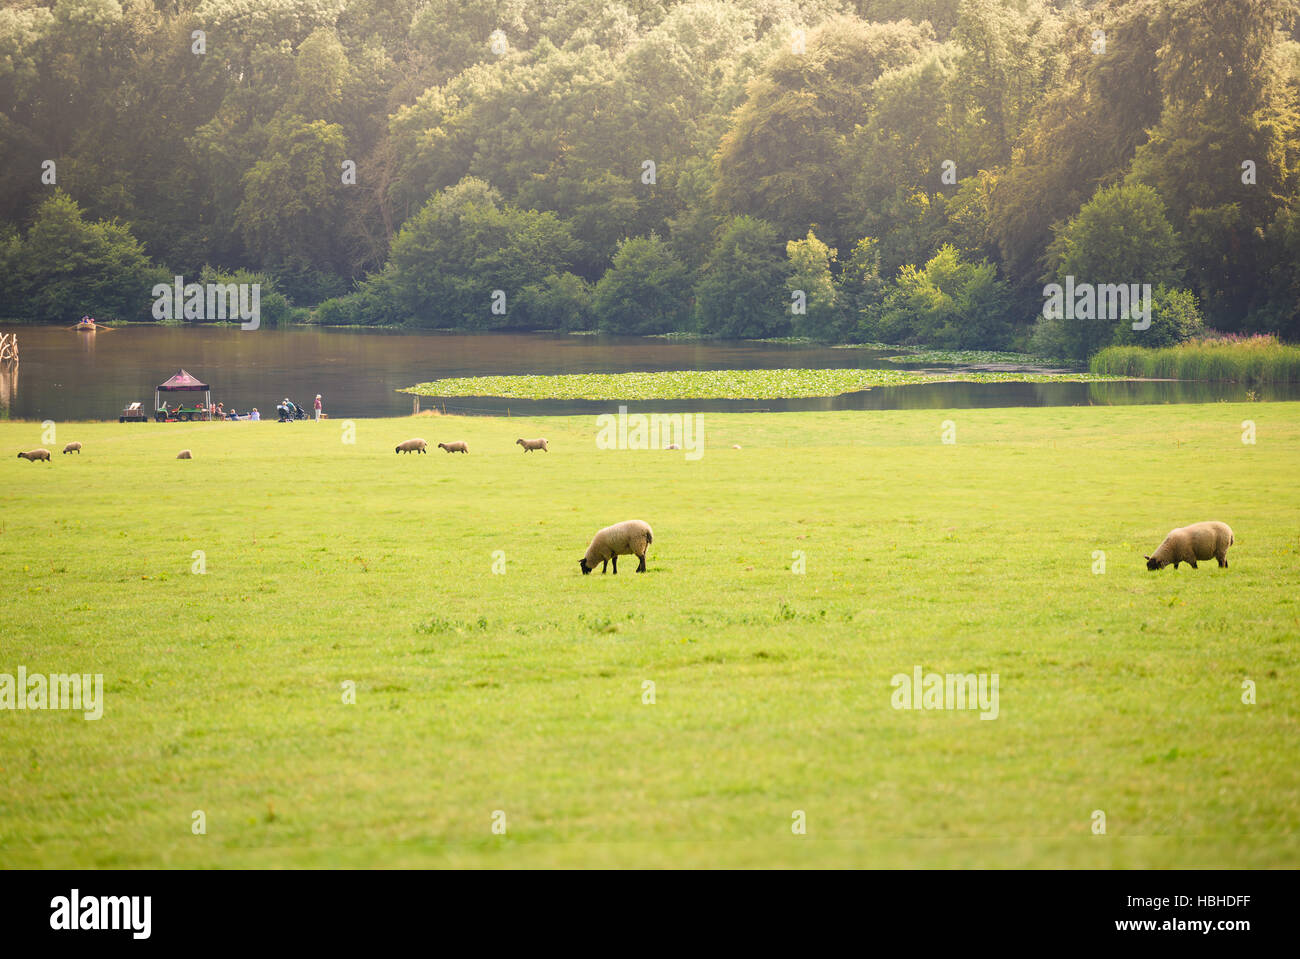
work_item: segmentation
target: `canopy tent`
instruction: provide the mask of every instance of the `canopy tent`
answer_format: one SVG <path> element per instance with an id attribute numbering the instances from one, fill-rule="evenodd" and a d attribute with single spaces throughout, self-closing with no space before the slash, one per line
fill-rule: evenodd
<path id="1" fill-rule="evenodd" d="M 160 410 L 164 405 L 163 394 L 170 393 L 188 393 L 195 394 L 202 392 L 204 396 L 201 406 L 204 411 L 211 407 L 210 388 L 207 384 L 201 382 L 182 368 L 178 373 L 156 388 L 154 410 Z M 197 395 L 192 398 L 185 396 L 185 405 L 194 406 L 199 405 Z"/>

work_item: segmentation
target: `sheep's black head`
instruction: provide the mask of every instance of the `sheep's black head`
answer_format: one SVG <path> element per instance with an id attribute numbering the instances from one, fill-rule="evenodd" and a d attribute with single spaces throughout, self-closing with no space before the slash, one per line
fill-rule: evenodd
<path id="1" fill-rule="evenodd" d="M 1158 559 L 1148 556 L 1143 557 L 1147 560 L 1147 570 L 1158 570 L 1162 569 L 1165 563 Z"/>
<path id="2" fill-rule="evenodd" d="M 587 575 L 591 572 L 592 568 L 588 566 L 586 561 L 585 556 L 579 560 L 579 564 L 582 571 L 583 575 Z"/>

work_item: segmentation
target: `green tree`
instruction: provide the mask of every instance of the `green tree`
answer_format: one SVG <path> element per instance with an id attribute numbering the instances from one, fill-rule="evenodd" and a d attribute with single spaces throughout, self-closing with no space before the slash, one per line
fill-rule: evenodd
<path id="1" fill-rule="evenodd" d="M 634 237 L 620 242 L 612 264 L 596 286 L 593 306 L 600 329 L 611 332 L 640 335 L 685 330 L 689 324 L 691 288 L 689 272 L 657 234 L 653 233 L 646 237 Z"/>
<path id="2" fill-rule="evenodd" d="M 787 305 L 789 299 L 785 291 L 785 266 L 774 226 L 751 216 L 737 216 L 730 221 L 712 249 L 695 288 L 697 318 L 701 331 L 734 338 L 764 338 L 790 335 L 791 319 Z"/>
<path id="3" fill-rule="evenodd" d="M 1170 289 L 1162 284 L 1153 289 L 1151 300 L 1150 328 L 1143 330 L 1132 330 L 1132 324 L 1121 324 L 1113 341 L 1120 344 L 1157 348 L 1175 345 L 1202 334 L 1205 330 L 1203 317 L 1195 296 L 1191 291 L 1182 289 Z"/>
<path id="4" fill-rule="evenodd" d="M 1140 185 L 1116 185 L 1098 191 L 1056 235 L 1049 249 L 1050 277 L 1058 281 L 1069 273 L 1077 282 L 1106 283 L 1132 282 L 1173 285 L 1181 273 L 1181 252 L 1179 239 L 1168 220 L 1163 200 L 1152 188 Z"/>
<path id="5" fill-rule="evenodd" d="M 718 147 L 715 195 L 729 212 L 765 217 L 785 235 L 802 235 L 812 226 L 832 229 L 845 218 L 848 182 L 859 161 L 844 150 L 845 138 L 868 117 L 875 82 L 884 72 L 905 65 L 920 55 L 933 40 L 929 28 L 908 23 L 868 24 L 849 18 L 834 18 L 808 33 L 804 53 L 786 45 L 766 63 L 762 74 L 751 83 L 747 96 Z"/>
<path id="6" fill-rule="evenodd" d="M 76 201 L 59 189 L 39 206 L 32 226 L 21 240 L 11 237 L 7 245 L 5 289 L 0 298 L 21 315 L 42 322 L 70 322 L 87 313 L 102 319 L 147 320 L 151 314 L 154 284 L 171 281 L 167 271 L 153 265 L 127 227 L 115 221 L 87 221 Z"/>
<path id="7" fill-rule="evenodd" d="M 569 272 L 548 275 L 541 282 L 526 285 L 521 298 L 521 307 L 530 328 L 542 330 L 590 330 L 594 324 L 592 304 L 593 292 L 591 286 L 581 278 Z"/>
<path id="8" fill-rule="evenodd" d="M 243 177 L 243 199 L 235 215 L 248 247 L 262 263 L 298 280 L 307 289 L 291 288 L 292 295 L 313 298 L 319 287 L 337 286 L 337 276 L 347 270 L 347 256 L 343 253 L 344 189 L 340 172 L 347 152 L 342 129 L 338 125 L 294 117 L 272 122 L 267 128 L 268 151 Z M 320 273 L 335 276 L 333 285 Z"/>
<path id="9" fill-rule="evenodd" d="M 788 275 L 786 286 L 792 297 L 791 310 L 792 328 L 795 335 L 823 341 L 835 341 L 841 336 L 843 312 L 838 288 L 832 274 L 832 264 L 836 262 L 837 251 L 818 239 L 813 231 L 809 230 L 805 239 L 789 241 L 786 246 Z M 803 312 L 794 312 L 801 301 Z"/>
<path id="10" fill-rule="evenodd" d="M 880 322 L 888 287 L 881 275 L 879 244 L 873 237 L 864 237 L 855 244 L 839 278 L 839 297 L 846 314 L 845 338 L 853 342 L 877 342 L 880 338 Z"/>
<path id="11" fill-rule="evenodd" d="M 460 326 L 477 329 L 518 327 L 527 319 L 521 314 L 516 321 L 510 310 L 526 287 L 564 269 L 577 247 L 566 225 L 551 213 L 522 210 L 500 202 L 500 195 L 483 181 L 469 178 L 437 195 L 404 226 L 392 243 L 390 286 L 397 305 L 415 326 Z"/>
<path id="12" fill-rule="evenodd" d="M 1118 185 L 1099 190 L 1067 224 L 1059 228 L 1048 250 L 1049 270 L 1043 281 L 1064 285 L 1072 275 L 1074 284 L 1114 284 L 1177 287 L 1182 271 L 1180 241 L 1168 220 L 1162 200 L 1151 187 L 1139 185 Z M 1062 333 L 1068 357 L 1083 359 L 1112 342 L 1124 318 L 1098 315 L 1091 318 L 1066 319 Z"/>
<path id="13" fill-rule="evenodd" d="M 1009 342 L 1011 329 L 1006 313 L 1007 293 L 1004 283 L 997 277 L 996 268 L 987 262 L 971 263 L 964 261 L 954 247 L 945 244 L 921 269 L 909 264 L 901 270 L 895 287 L 887 296 L 880 323 L 881 335 L 890 343 L 920 344 L 955 349 L 1005 349 Z"/>

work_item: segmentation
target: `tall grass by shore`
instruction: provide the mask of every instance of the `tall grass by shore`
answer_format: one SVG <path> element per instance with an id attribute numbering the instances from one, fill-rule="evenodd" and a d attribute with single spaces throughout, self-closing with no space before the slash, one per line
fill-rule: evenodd
<path id="1" fill-rule="evenodd" d="M 1112 346 L 1102 350 L 1091 359 L 1090 368 L 1091 373 L 1133 377 L 1252 383 L 1300 382 L 1300 347 L 1282 344 L 1272 335 L 1239 336 L 1228 334 L 1193 339 L 1176 346 L 1156 349 L 1134 346 Z"/>

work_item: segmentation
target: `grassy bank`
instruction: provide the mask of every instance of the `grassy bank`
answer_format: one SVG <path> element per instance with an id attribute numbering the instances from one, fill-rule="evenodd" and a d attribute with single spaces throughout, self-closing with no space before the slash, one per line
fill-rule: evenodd
<path id="1" fill-rule="evenodd" d="M 85 452 L 31 464 L 13 454 L 43 443 L 40 423 L 0 423 L 0 673 L 102 672 L 107 700 L 99 722 L 71 712 L 0 711 L 0 860 L 7 866 L 425 866 L 664 865 L 1300 866 L 1300 685 L 1296 662 L 1300 403 L 1146 407 L 704 415 L 706 453 L 597 450 L 594 418 L 357 420 L 351 445 L 344 423 L 58 424 L 57 444 L 79 439 Z M 891 709 L 891 676 L 924 670 L 1000 674 L 1000 714 Z M 1147 572 L 1142 561 L 1172 525 L 1213 517 L 1236 529 L 1230 568 Z M 647 575 L 581 576 L 577 560 L 595 528 L 633 516 L 654 524 Z M 471 455 L 393 455 L 394 444 L 411 436 L 468 441 Z M 517 436 L 546 435 L 552 452 L 524 454 L 512 443 Z M 794 811 L 807 814 L 807 836 L 790 832 Z M 1243 419 L 1255 421 L 1256 444 L 1241 443 Z M 1256 705 L 1242 704 L 1242 681 L 1256 683 Z M 1093 835 L 1094 810 L 1106 813 L 1106 835 Z M 506 835 L 491 832 L 496 810 L 506 814 Z M 945 419 L 957 442 L 940 442 Z"/>
<path id="2" fill-rule="evenodd" d="M 521 399 L 651 400 L 656 399 L 771 399 L 834 396 L 878 387 L 950 382 L 996 383 L 1001 382 L 1094 382 L 1124 378 L 1087 373 L 1047 374 L 1016 372 L 963 372 L 927 373 L 890 369 L 760 369 L 740 370 L 669 371 L 551 375 L 511 375 L 447 378 L 421 383 L 399 391 L 417 395 L 440 397 L 495 397 Z"/>
<path id="3" fill-rule="evenodd" d="M 1113 376 L 1249 383 L 1273 383 L 1300 382 L 1300 347 L 1282 344 L 1269 335 L 1244 338 L 1230 336 L 1192 341 L 1172 347 L 1157 349 L 1129 346 L 1112 346 L 1101 351 L 1093 357 L 1089 367 L 1093 373 Z"/>

